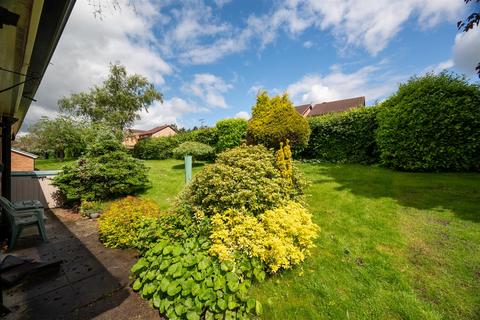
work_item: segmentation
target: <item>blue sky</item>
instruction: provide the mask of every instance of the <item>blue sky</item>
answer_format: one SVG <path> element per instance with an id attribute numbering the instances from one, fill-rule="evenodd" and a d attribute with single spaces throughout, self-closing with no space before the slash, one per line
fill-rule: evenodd
<path id="1" fill-rule="evenodd" d="M 105 79 L 110 61 L 125 64 L 128 71 L 146 75 L 164 95 L 164 104 L 154 104 L 148 112 L 142 112 L 142 118 L 134 126 L 145 129 L 165 123 L 176 123 L 187 128 L 202 124 L 212 125 L 219 119 L 238 116 L 247 118 L 255 99 L 256 94 L 260 88 L 274 94 L 288 92 L 294 104 L 313 103 L 364 95 L 369 105 L 380 101 L 396 90 L 397 86 L 414 74 L 421 75 L 428 71 L 438 72 L 444 69 L 463 73 L 475 82 L 474 66 L 480 59 L 480 30 L 473 30 L 466 34 L 457 32 L 455 22 L 466 15 L 466 8 L 462 0 L 353 0 L 227 1 L 136 1 L 134 6 L 120 1 L 120 9 L 115 10 L 108 1 L 99 1 L 104 4 L 102 17 L 94 16 L 92 7 L 87 0 L 78 0 L 38 93 L 36 103 L 32 106 L 23 129 L 43 115 L 52 117 L 57 114 L 56 101 L 64 95 L 84 90 Z"/>

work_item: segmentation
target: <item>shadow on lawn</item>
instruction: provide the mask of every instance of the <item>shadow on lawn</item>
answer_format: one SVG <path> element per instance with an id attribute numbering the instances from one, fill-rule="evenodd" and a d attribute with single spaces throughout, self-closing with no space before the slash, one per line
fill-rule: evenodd
<path id="1" fill-rule="evenodd" d="M 340 191 L 348 190 L 354 194 L 370 198 L 377 198 L 388 197 L 396 200 L 399 205 L 421 209 L 449 209 L 462 219 L 480 222 L 480 174 L 476 173 L 416 173 L 400 172 L 378 167 L 369 167 L 358 165 L 326 165 L 319 168 L 321 174 L 330 177 L 341 186 L 336 189 Z M 332 182 L 327 179 L 316 179 L 313 183 Z"/>
<path id="2" fill-rule="evenodd" d="M 192 164 L 192 168 L 202 167 L 206 164 L 211 163 L 209 162 L 196 162 Z M 178 170 L 181 169 L 183 170 L 185 168 L 184 163 L 180 163 L 182 164 L 179 164 L 172 166 L 172 169 Z"/>

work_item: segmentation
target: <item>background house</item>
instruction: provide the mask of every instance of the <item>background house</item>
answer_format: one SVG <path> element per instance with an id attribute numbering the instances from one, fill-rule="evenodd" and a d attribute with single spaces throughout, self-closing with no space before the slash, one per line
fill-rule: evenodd
<path id="1" fill-rule="evenodd" d="M 353 108 L 365 107 L 365 96 L 353 98 L 320 103 L 314 104 L 307 104 L 294 107 L 299 113 L 306 117 L 318 116 L 333 112 L 337 112 L 346 111 Z"/>
<path id="2" fill-rule="evenodd" d="M 141 139 L 149 137 L 163 137 L 175 135 L 177 133 L 175 129 L 170 125 L 162 125 L 149 130 L 130 129 L 126 132 L 125 137 L 123 144 L 128 148 L 133 148 L 137 142 Z"/>
<path id="3" fill-rule="evenodd" d="M 12 172 L 19 171 L 34 171 L 35 167 L 35 161 L 38 157 L 37 155 L 21 150 L 13 148 L 11 148 L 11 170 Z"/>

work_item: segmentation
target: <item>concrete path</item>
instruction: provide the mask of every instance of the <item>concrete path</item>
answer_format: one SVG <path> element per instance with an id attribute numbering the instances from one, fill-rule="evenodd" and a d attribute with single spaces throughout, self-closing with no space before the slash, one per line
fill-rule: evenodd
<path id="1" fill-rule="evenodd" d="M 159 314 L 129 288 L 129 270 L 136 260 L 135 251 L 131 250 L 107 249 L 98 240 L 96 221 L 82 218 L 63 209 L 54 209 L 53 212 L 47 212 L 48 219 L 46 225 L 48 242 L 44 243 L 40 241 L 35 229 L 29 230 L 22 235 L 13 254 L 19 256 L 44 261 L 54 261 L 60 259 L 64 261 L 59 272 L 55 275 L 31 277 L 23 283 L 4 291 L 4 304 L 14 311 L 5 318 L 9 320 L 18 319 L 39 319 L 43 320 L 58 319 L 119 319 L 160 319 Z"/>

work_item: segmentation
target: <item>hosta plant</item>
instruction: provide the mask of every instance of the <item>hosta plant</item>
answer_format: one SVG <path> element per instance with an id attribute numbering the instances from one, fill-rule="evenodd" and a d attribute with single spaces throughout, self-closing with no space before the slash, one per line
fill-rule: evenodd
<path id="1" fill-rule="evenodd" d="M 258 259 L 238 259 L 234 262 L 221 262 L 208 254 L 209 242 L 204 238 L 190 238 L 181 242 L 174 242 L 167 240 L 162 240 L 145 253 L 143 257 L 132 267 L 131 271 L 135 280 L 132 285 L 134 290 L 139 292 L 142 298 L 151 301 L 152 305 L 156 308 L 170 320 L 179 319 L 197 320 L 202 319 L 251 319 L 261 313 L 262 307 L 260 303 L 247 295 L 253 279 L 261 282 L 265 277 L 263 264 Z"/>

